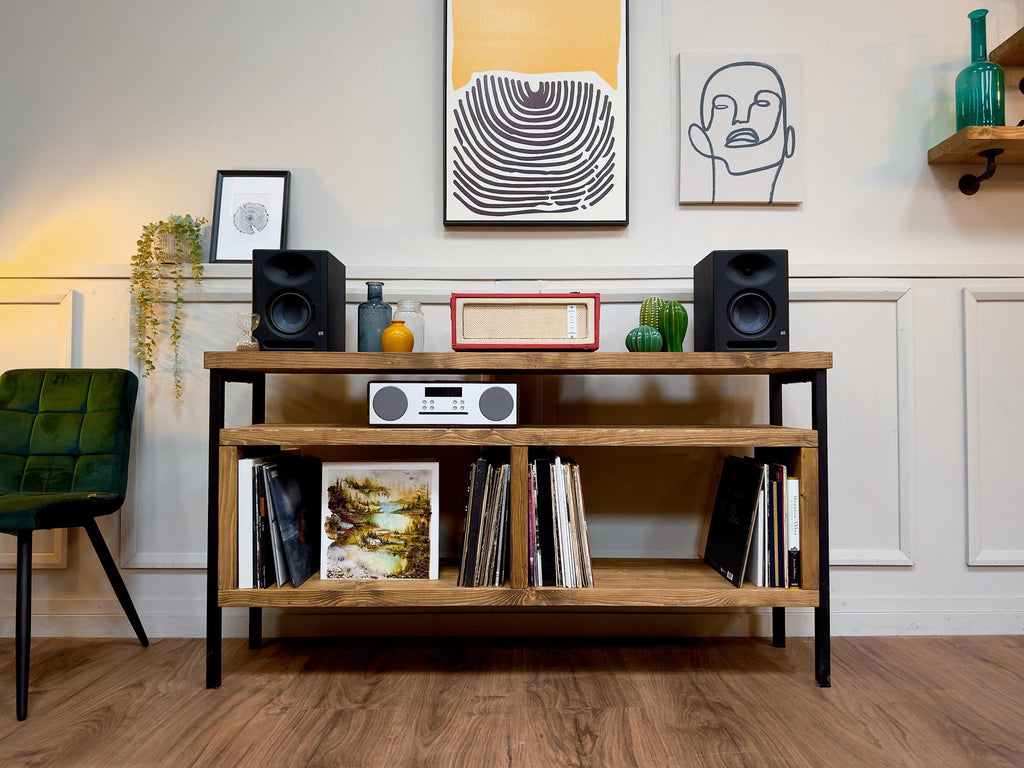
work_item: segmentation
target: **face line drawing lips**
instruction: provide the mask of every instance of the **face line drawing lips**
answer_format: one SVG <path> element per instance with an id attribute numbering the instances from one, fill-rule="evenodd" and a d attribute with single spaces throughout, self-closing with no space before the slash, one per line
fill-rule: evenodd
<path id="1" fill-rule="evenodd" d="M 757 133 L 754 129 L 747 127 L 743 127 L 730 132 L 726 138 L 725 147 L 742 147 L 755 145 L 761 142 Z"/>

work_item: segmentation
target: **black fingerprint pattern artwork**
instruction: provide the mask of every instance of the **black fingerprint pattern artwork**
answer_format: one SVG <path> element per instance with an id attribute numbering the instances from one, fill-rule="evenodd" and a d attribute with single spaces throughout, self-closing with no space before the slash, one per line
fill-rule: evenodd
<path id="1" fill-rule="evenodd" d="M 592 84 L 569 80 L 530 83 L 507 77 L 486 75 L 477 77 L 453 110 L 455 133 L 453 169 L 453 196 L 473 213 L 490 216 L 510 216 L 541 213 L 567 213 L 589 210 L 612 191 L 616 182 L 614 124 L 611 100 Z"/>

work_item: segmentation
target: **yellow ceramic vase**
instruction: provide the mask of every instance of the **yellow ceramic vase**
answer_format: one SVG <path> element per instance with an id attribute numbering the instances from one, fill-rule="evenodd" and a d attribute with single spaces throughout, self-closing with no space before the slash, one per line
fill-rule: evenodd
<path id="1" fill-rule="evenodd" d="M 414 344 L 414 337 L 412 331 L 406 327 L 404 320 L 392 320 L 391 325 L 382 332 L 381 339 L 381 345 L 384 352 L 411 352 Z"/>

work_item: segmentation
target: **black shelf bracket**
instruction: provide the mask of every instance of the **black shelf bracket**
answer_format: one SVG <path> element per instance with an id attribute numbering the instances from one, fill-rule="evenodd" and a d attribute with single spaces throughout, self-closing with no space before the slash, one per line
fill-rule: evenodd
<path id="1" fill-rule="evenodd" d="M 966 195 L 973 195 L 979 191 L 981 182 L 990 178 L 994 175 L 996 168 L 995 158 L 1005 151 L 1001 148 L 993 148 L 978 152 L 979 156 L 986 158 L 987 162 L 987 166 L 985 172 L 980 175 L 966 174 L 961 177 L 958 182 L 959 190 Z"/>

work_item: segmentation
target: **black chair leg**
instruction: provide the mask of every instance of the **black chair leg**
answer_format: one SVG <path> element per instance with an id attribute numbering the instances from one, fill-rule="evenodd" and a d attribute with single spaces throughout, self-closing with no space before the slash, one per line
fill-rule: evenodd
<path id="1" fill-rule="evenodd" d="M 21 721 L 27 718 L 27 710 L 29 667 L 29 656 L 31 640 L 31 585 L 32 553 L 32 530 L 17 532 L 17 551 L 16 566 L 17 570 L 16 599 L 16 703 L 17 719 Z"/>
<path id="2" fill-rule="evenodd" d="M 90 518 L 83 525 L 92 543 L 93 547 L 116 594 L 121 606 L 130 622 L 142 646 L 148 646 L 149 642 L 138 614 L 134 606 L 126 586 L 100 532 L 96 520 Z"/>

